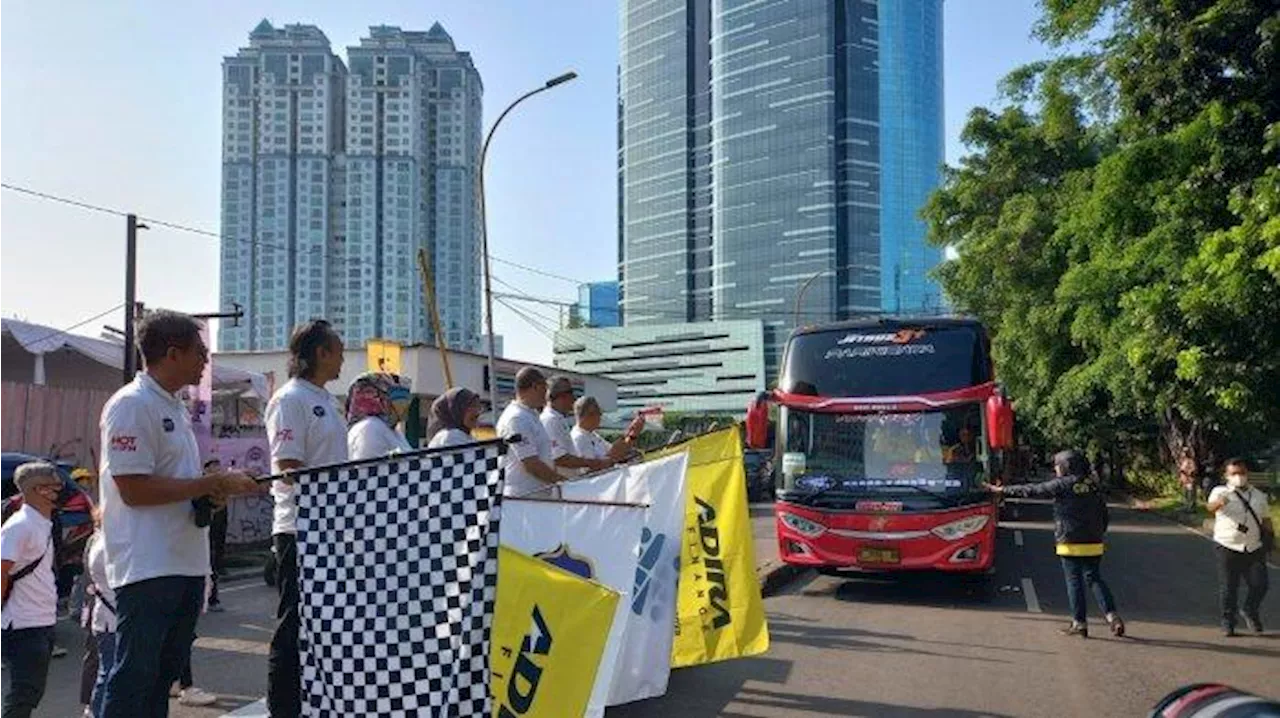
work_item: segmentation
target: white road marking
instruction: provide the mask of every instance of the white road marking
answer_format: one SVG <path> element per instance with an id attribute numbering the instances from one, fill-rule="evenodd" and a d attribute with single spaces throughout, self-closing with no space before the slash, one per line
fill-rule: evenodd
<path id="1" fill-rule="evenodd" d="M 219 587 L 219 595 L 250 589 L 260 585 L 266 586 L 266 583 L 260 584 L 249 579 L 245 585 L 235 585 L 225 588 Z M 268 587 L 274 592 L 274 587 Z"/>
<path id="2" fill-rule="evenodd" d="M 1014 537 L 1015 545 L 1019 547 L 1024 547 L 1024 538 L 1023 534 L 1021 530 L 1014 530 Z"/>
<path id="3" fill-rule="evenodd" d="M 1038 614 L 1042 612 L 1034 585 L 1030 578 L 1022 577 L 1021 583 L 1028 612 Z"/>

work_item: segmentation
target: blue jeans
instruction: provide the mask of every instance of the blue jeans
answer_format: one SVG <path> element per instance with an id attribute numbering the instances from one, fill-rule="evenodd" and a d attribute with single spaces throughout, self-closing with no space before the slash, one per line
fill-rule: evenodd
<path id="1" fill-rule="evenodd" d="M 203 601 L 205 586 L 203 577 L 169 576 L 141 581 L 116 590 L 117 632 L 113 668 L 108 676 L 101 718 L 164 718 L 168 715 L 169 689 L 189 660 L 196 624 Z"/>
<path id="2" fill-rule="evenodd" d="M 1065 575 L 1068 598 L 1073 620 L 1080 625 L 1086 623 L 1087 609 L 1085 586 L 1089 586 L 1104 614 L 1110 614 L 1116 612 L 1114 599 L 1100 572 L 1101 556 L 1082 557 L 1078 556 L 1060 556 Z"/>
<path id="3" fill-rule="evenodd" d="M 31 715 L 41 700 L 45 691 L 48 668 L 54 641 L 54 630 L 53 626 L 19 629 L 4 629 L 2 633 L 3 652 L 0 660 L 9 673 L 9 683 L 3 694 L 3 718 L 26 718 Z"/>
<path id="4" fill-rule="evenodd" d="M 99 718 L 103 715 L 103 707 L 105 699 L 107 681 L 115 662 L 116 634 L 112 632 L 95 633 L 95 637 L 99 659 L 99 665 L 96 682 L 93 689 L 91 703 L 92 716 Z"/>

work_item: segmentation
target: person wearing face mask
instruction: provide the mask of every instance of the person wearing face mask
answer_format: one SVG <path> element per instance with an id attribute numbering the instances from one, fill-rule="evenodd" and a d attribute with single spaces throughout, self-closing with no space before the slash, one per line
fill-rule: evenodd
<path id="1" fill-rule="evenodd" d="M 1269 545 L 1274 545 L 1274 529 L 1268 513 L 1268 497 L 1266 492 L 1249 486 L 1249 466 L 1244 459 L 1229 459 L 1225 465 L 1226 485 L 1213 488 L 1208 498 L 1207 509 L 1215 515 L 1213 536 L 1217 551 L 1222 629 L 1225 637 L 1236 636 L 1238 586 L 1242 578 L 1247 588 L 1242 611 L 1246 624 L 1251 631 L 1258 633 L 1264 631 L 1260 616 L 1260 607 L 1269 587 L 1267 560 Z"/>
<path id="2" fill-rule="evenodd" d="M 29 716 L 37 707 L 44 693 L 53 644 L 57 597 L 53 568 L 52 515 L 62 483 L 55 467 L 48 462 L 31 462 L 17 467 L 14 481 L 23 498 L 23 505 L 0 527 L 0 556 L 2 560 L 3 606 L 0 610 L 3 626 L 3 666 L 10 675 L 3 694 L 4 716 Z"/>
<path id="3" fill-rule="evenodd" d="M 484 405 L 477 394 L 465 388 L 455 387 L 447 391 L 433 401 L 430 410 L 431 417 L 427 433 L 431 437 L 427 448 L 437 448 L 464 445 L 475 442 L 470 432 L 476 427 Z"/>
<path id="4" fill-rule="evenodd" d="M 406 416 L 412 397 L 407 379 L 394 374 L 384 373 L 366 373 L 357 377 L 350 386 L 347 394 L 346 411 L 349 428 L 347 436 L 348 456 L 350 460 L 361 460 L 386 456 L 393 453 L 410 451 L 412 447 L 396 427 Z"/>

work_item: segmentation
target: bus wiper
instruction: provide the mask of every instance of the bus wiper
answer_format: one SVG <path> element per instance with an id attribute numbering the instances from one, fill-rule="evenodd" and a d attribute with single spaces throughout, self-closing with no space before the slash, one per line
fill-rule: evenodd
<path id="1" fill-rule="evenodd" d="M 912 489 L 934 498 L 944 505 L 950 505 L 954 503 L 953 498 L 940 493 L 918 486 L 910 484 L 901 484 L 900 487 Z"/>
<path id="2" fill-rule="evenodd" d="M 841 486 L 840 482 L 836 481 L 814 492 L 802 496 L 802 498 L 807 505 L 816 506 L 816 500 L 823 495 L 828 493 L 838 488 Z"/>

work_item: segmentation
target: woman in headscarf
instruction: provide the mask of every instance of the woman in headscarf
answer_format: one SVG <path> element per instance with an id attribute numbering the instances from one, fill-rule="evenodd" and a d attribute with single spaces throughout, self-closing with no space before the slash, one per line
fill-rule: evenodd
<path id="1" fill-rule="evenodd" d="M 408 380 L 397 375 L 385 373 L 365 373 L 354 379 L 347 393 L 346 410 L 348 422 L 348 453 L 351 460 L 374 458 L 412 449 L 404 437 L 395 427 L 404 420 L 412 399 Z"/>
<path id="2" fill-rule="evenodd" d="M 468 444 L 475 441 L 470 433 L 476 426 L 483 408 L 480 396 L 464 387 L 454 387 L 435 399 L 431 406 L 431 417 L 428 428 L 428 433 L 431 437 L 427 448 L 435 448 Z"/>

